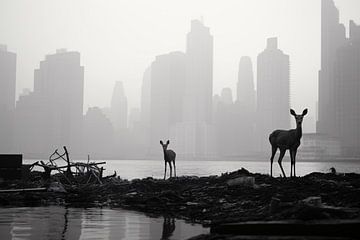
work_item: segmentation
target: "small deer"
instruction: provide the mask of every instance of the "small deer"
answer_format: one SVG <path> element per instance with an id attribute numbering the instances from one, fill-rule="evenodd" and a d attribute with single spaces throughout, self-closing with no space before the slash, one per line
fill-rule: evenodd
<path id="1" fill-rule="evenodd" d="M 160 139 L 160 144 L 162 145 L 164 156 L 165 166 L 164 179 L 165 181 L 166 176 L 166 172 L 167 164 L 168 162 L 170 169 L 170 179 L 172 176 L 172 163 L 174 167 L 174 175 L 176 178 L 176 168 L 175 163 L 176 153 L 172 150 L 167 148 L 170 142 L 168 139 L 165 145 Z"/>
<path id="2" fill-rule="evenodd" d="M 280 149 L 280 153 L 278 161 L 280 167 L 283 175 L 285 178 L 286 176 L 282 166 L 282 160 L 284 156 L 287 149 L 289 150 L 290 154 L 291 164 L 291 168 L 290 177 L 296 177 L 295 168 L 295 162 L 297 150 L 300 145 L 300 140 L 302 136 L 302 125 L 303 117 L 307 114 L 308 110 L 306 108 L 301 115 L 297 115 L 293 109 L 290 109 L 290 114 L 295 117 L 296 125 L 296 129 L 286 130 L 276 130 L 272 132 L 269 136 L 269 140 L 271 144 L 272 148 L 272 154 L 270 159 L 271 163 L 271 168 L 270 172 L 272 177 L 272 166 L 274 157 L 278 148 Z M 294 175 L 292 170 L 294 169 Z"/>

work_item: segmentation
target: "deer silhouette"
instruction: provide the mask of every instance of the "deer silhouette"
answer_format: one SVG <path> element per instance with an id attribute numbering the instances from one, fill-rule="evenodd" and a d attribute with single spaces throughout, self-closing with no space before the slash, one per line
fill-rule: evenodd
<path id="1" fill-rule="evenodd" d="M 308 110 L 304 109 L 301 115 L 297 115 L 293 109 L 290 109 L 290 114 L 294 116 L 296 123 L 296 129 L 286 130 L 276 130 L 272 132 L 269 136 L 269 140 L 271 144 L 272 150 L 272 154 L 270 159 L 271 165 L 270 171 L 272 177 L 272 170 L 273 160 L 275 155 L 278 148 L 280 149 L 280 153 L 278 161 L 280 167 L 283 175 L 285 178 L 286 176 L 282 166 L 282 160 L 284 156 L 287 149 L 288 149 L 290 153 L 291 165 L 290 177 L 296 176 L 295 169 L 295 162 L 297 150 L 300 145 L 300 140 L 302 136 L 302 125 L 303 117 L 307 114 Z M 292 174 L 292 170 L 294 170 L 294 175 Z"/>
<path id="2" fill-rule="evenodd" d="M 174 175 L 176 178 L 176 168 L 175 163 L 176 153 L 172 150 L 167 148 L 170 142 L 168 139 L 165 145 L 163 142 L 163 141 L 160 140 L 160 144 L 162 145 L 164 156 L 165 166 L 164 179 L 165 181 L 166 175 L 167 163 L 169 164 L 170 172 L 170 179 L 172 176 L 172 164 L 174 167 Z"/>

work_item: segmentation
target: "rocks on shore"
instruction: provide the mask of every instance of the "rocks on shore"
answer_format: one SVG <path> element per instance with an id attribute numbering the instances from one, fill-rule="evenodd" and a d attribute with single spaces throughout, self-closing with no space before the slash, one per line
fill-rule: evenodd
<path id="1" fill-rule="evenodd" d="M 305 220 L 314 219 L 352 219 L 360 217 L 360 175 L 351 173 L 339 175 L 328 173 L 313 173 L 303 177 L 293 178 L 272 178 L 267 175 L 249 173 L 245 168 L 237 171 L 216 176 L 203 177 L 185 176 L 165 180 L 148 178 L 129 181 L 116 177 L 105 179 L 102 184 L 88 184 L 68 185 L 64 182 L 54 183 L 44 182 L 33 176 L 33 181 L 4 182 L 0 184 L 0 189 L 35 187 L 48 187 L 48 192 L 0 193 L 0 206 L 33 206 L 54 204 L 78 207 L 99 206 L 118 207 L 137 210 L 150 214 L 161 215 L 165 214 L 195 222 L 200 222 L 206 225 L 210 224 L 259 220 L 265 221 L 276 220 L 301 219 Z"/>

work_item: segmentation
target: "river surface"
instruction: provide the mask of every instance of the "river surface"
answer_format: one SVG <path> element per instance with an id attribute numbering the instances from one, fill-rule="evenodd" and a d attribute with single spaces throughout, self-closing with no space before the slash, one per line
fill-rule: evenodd
<path id="1" fill-rule="evenodd" d="M 186 239 L 204 233 L 208 233 L 209 229 L 197 224 L 194 225 L 186 223 L 182 220 L 166 218 L 151 218 L 136 212 L 119 209 L 89 208 L 89 209 L 53 207 L 9 208 L 0 208 L 0 240 L 7 240 L 83 240 L 99 239 L 110 240 L 127 239 L 125 240 L 174 239 Z"/>
<path id="2" fill-rule="evenodd" d="M 270 170 L 270 161 L 194 161 L 182 160 L 176 162 L 177 175 L 180 176 L 184 175 L 189 176 L 197 176 L 220 175 L 221 173 L 234 171 L 241 168 L 244 168 L 254 173 L 258 173 L 269 174 Z M 94 162 L 100 162 L 104 161 L 107 163 L 103 165 L 105 169 L 104 175 L 108 175 L 113 174 L 116 170 L 117 175 L 125 179 L 143 178 L 148 177 L 159 178 L 163 178 L 164 174 L 164 161 L 161 159 L 157 160 L 98 160 Z M 314 172 L 329 172 L 329 168 L 333 167 L 339 172 L 353 172 L 360 173 L 360 161 L 352 161 L 342 162 L 336 161 L 338 162 L 296 162 L 296 172 L 299 177 Z M 283 168 L 288 176 L 290 172 L 290 161 L 285 157 L 283 161 Z M 273 172 L 274 176 L 280 176 L 280 169 L 276 160 L 273 164 Z M 58 165 L 65 165 L 65 161 L 61 160 L 57 160 Z M 25 163 L 32 163 L 36 160 L 26 160 Z M 169 168 L 166 173 L 169 174 Z M 42 170 L 40 167 L 38 170 Z"/>

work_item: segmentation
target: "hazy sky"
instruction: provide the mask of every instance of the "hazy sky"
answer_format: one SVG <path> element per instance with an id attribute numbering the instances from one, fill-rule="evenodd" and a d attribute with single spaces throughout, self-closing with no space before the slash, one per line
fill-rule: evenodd
<path id="1" fill-rule="evenodd" d="M 113 87 L 115 81 L 123 80 L 130 107 L 138 107 L 140 102 L 140 89 L 144 70 L 154 60 L 155 56 L 177 50 L 185 51 L 186 35 L 190 28 L 190 20 L 203 17 L 205 25 L 209 27 L 214 39 L 214 93 L 219 93 L 223 87 L 231 87 L 235 96 L 238 65 L 241 56 L 249 54 L 255 67 L 257 54 L 265 48 L 267 37 L 278 37 L 279 48 L 290 55 L 291 69 L 291 105 L 299 112 L 305 107 L 310 109 L 308 119 L 305 123 L 305 131 L 313 131 L 315 124 L 315 103 L 317 99 L 318 72 L 320 64 L 320 0 L 233 0 L 219 1 L 202 0 L 198 1 L 192 0 L 173 1 L 169 0 L 130 0 L 126 1 L 116 0 L 0 0 L 0 43 L 8 45 L 8 50 L 17 53 L 17 88 L 18 94 L 25 88 L 33 88 L 33 72 L 44 58 L 46 54 L 53 53 L 60 47 L 81 52 L 81 63 L 85 68 L 85 109 L 90 106 L 109 106 Z M 350 18 L 360 24 L 360 0 L 336 0 L 335 4 L 339 8 L 341 21 L 347 25 Z"/>

